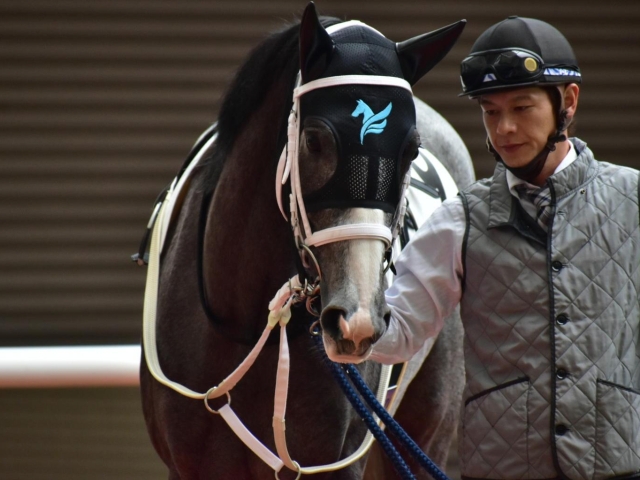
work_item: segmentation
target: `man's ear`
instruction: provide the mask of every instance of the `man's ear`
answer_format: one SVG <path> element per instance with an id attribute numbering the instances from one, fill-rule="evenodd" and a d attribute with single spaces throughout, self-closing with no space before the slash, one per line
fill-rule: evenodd
<path id="1" fill-rule="evenodd" d="M 563 93 L 564 99 L 564 107 L 567 112 L 567 118 L 573 118 L 577 109 L 580 90 L 578 84 L 572 83 L 566 86 Z"/>

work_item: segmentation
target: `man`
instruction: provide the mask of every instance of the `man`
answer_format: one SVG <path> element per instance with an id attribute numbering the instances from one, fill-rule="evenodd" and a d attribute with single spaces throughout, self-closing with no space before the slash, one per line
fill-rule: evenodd
<path id="1" fill-rule="evenodd" d="M 387 331 L 375 345 L 370 358 L 387 364 L 405 360 L 420 348 L 425 339 L 438 333 L 444 320 L 459 303 L 465 331 L 466 382 L 459 440 L 462 476 L 466 479 L 640 479 L 640 302 L 640 243 L 637 171 L 597 161 L 583 140 L 565 138 L 578 106 L 580 71 L 570 45 L 557 29 L 539 20 L 510 17 L 482 33 L 461 65 L 462 94 L 476 100 L 481 108 L 489 149 L 498 161 L 493 177 L 475 183 L 436 211 L 405 250 L 396 264 L 398 276 L 386 296 L 393 315 Z"/>

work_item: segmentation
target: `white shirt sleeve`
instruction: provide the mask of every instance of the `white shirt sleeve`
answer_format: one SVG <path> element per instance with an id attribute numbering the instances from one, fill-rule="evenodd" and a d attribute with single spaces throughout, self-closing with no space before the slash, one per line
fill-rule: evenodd
<path id="1" fill-rule="evenodd" d="M 421 227 L 402 252 L 395 263 L 397 274 L 392 285 L 386 290 L 386 301 L 391 310 L 391 317 L 387 332 L 374 344 L 370 359 L 387 364 L 397 363 L 409 360 L 422 346 L 426 339 L 437 335 L 441 329 L 445 318 L 452 313 L 460 300 L 462 291 L 462 247 L 466 223 L 463 204 L 460 197 L 454 197 L 444 202 Z"/>

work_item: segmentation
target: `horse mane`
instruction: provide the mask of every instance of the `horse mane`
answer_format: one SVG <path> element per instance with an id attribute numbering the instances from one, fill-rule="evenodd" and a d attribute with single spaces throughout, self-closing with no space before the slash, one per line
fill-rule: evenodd
<path id="1" fill-rule="evenodd" d="M 282 104 L 290 104 L 297 74 L 299 70 L 299 56 L 298 52 L 300 19 L 291 24 L 287 25 L 280 30 L 271 34 L 251 51 L 245 61 L 236 73 L 223 98 L 218 117 L 216 147 L 207 160 L 208 171 L 205 190 L 209 193 L 214 190 L 225 160 L 231 152 L 236 138 L 252 113 L 260 107 L 267 95 L 280 95 Z M 283 116 L 281 123 L 278 145 L 284 145 L 287 117 Z M 321 17 L 320 21 L 325 28 L 343 20 L 332 17 Z M 282 78 L 289 78 L 288 87 L 279 91 L 273 87 Z"/>

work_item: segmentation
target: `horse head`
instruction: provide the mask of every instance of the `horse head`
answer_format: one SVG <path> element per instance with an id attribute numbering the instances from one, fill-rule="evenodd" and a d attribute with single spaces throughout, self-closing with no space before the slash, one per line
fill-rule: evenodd
<path id="1" fill-rule="evenodd" d="M 385 282 L 385 264 L 401 212 L 410 164 L 417 155 L 420 139 L 416 129 L 416 116 L 411 87 L 446 55 L 464 28 L 463 21 L 400 43 L 393 42 L 372 28 L 359 22 L 348 22 L 325 28 L 321 25 L 312 2 L 304 12 L 300 27 L 300 81 L 298 103 L 293 106 L 299 109 L 295 134 L 297 159 L 291 168 L 292 184 L 298 182 L 300 194 L 293 193 L 292 221 L 303 232 L 296 239 L 303 253 L 303 263 L 312 269 L 316 261 L 321 271 L 320 293 L 322 304 L 320 319 L 326 351 L 332 360 L 352 362 L 356 359 L 365 359 L 372 345 L 385 331 L 390 316 L 384 298 Z M 320 241 L 312 232 L 325 232 Z M 339 233 L 341 229 L 351 231 L 353 235 Z"/>

